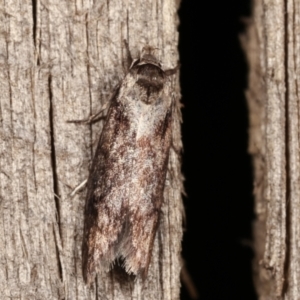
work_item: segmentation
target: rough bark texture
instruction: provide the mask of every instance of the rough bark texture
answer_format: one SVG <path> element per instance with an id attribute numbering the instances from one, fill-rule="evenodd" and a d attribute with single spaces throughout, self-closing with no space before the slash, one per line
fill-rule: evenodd
<path id="1" fill-rule="evenodd" d="M 179 277 L 182 228 L 182 204 L 181 200 L 182 182 L 178 152 L 181 148 L 180 133 L 179 89 L 178 78 L 173 83 L 178 109 L 173 128 L 173 147 L 171 151 L 160 224 L 156 237 L 148 278 L 145 282 L 120 279 L 115 273 L 99 274 L 97 283 L 88 288 L 83 284 L 81 266 L 81 253 L 85 191 L 71 198 L 72 189 L 88 177 L 89 165 L 104 122 L 87 125 L 69 124 L 67 120 L 84 119 L 96 112 L 109 100 L 112 90 L 124 76 L 122 64 L 126 52 L 123 45 L 123 39 L 127 39 L 134 56 L 146 43 L 159 48 L 160 56 L 165 68 L 175 67 L 178 61 L 177 9 L 179 4 L 177 0 L 153 1 L 140 0 L 118 1 L 67 1 L 51 0 L 31 2 L 12 0 L 0 3 L 0 139 L 0 214 L 1 218 L 0 235 L 0 299 L 179 299 L 180 283 Z"/>
<path id="2" fill-rule="evenodd" d="M 242 41 L 248 57 L 250 71 L 249 76 L 249 88 L 246 93 L 250 112 L 250 139 L 249 152 L 253 155 L 255 207 L 257 218 L 254 224 L 254 248 L 256 257 L 254 261 L 254 279 L 259 299 L 300 299 L 300 161 L 299 152 L 300 146 L 299 107 L 300 51 L 300 2 L 288 0 L 253 0 L 253 17 L 248 26 L 247 35 L 243 37 Z"/>

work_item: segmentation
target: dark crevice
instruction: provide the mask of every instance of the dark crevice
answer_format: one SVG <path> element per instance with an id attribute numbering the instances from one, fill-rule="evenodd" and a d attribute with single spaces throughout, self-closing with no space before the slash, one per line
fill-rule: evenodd
<path id="1" fill-rule="evenodd" d="M 37 47 L 39 47 L 41 46 L 41 42 L 40 44 L 39 42 L 37 46 L 37 42 L 37 8 L 37 0 L 32 0 L 32 12 L 33 26 L 32 30 L 33 30 L 32 34 L 33 38 L 33 43 L 36 50 L 37 52 Z M 38 56 L 37 54 L 37 64 L 39 67 L 40 63 L 39 54 Z"/>
<path id="2" fill-rule="evenodd" d="M 285 28 L 284 45 L 285 49 L 284 50 L 285 85 L 285 93 L 284 97 L 285 103 L 285 156 L 286 162 L 285 166 L 286 178 L 286 193 L 285 197 L 286 203 L 286 241 L 285 239 L 286 249 L 284 267 L 284 277 L 285 279 L 283 284 L 282 295 L 286 293 L 288 289 L 288 274 L 290 270 L 289 268 L 290 260 L 290 255 L 291 221 L 290 217 L 291 211 L 290 199 L 291 193 L 290 165 L 290 158 L 289 137 L 290 139 L 289 130 L 290 125 L 289 122 L 289 88 L 288 81 L 289 83 L 288 68 L 288 21 L 287 4 L 287 0 L 284 3 L 284 19 L 285 17 L 284 24 Z"/>
<path id="3" fill-rule="evenodd" d="M 32 9 L 33 25 L 33 40 L 35 47 L 36 45 L 36 31 L 37 15 L 37 5 L 36 0 L 32 0 Z"/>
<path id="4" fill-rule="evenodd" d="M 58 184 L 56 164 L 56 154 L 55 150 L 54 131 L 54 124 L 53 120 L 54 118 L 53 114 L 52 89 L 52 78 L 50 74 L 48 80 L 49 98 L 50 102 L 49 115 L 50 135 L 51 151 L 51 161 L 53 173 L 53 182 L 54 198 L 56 209 L 56 214 L 57 218 L 56 220 L 58 225 L 59 235 L 62 236 L 61 234 L 60 219 L 60 210 L 59 199 L 58 194 L 59 196 Z M 58 265 L 60 277 L 62 280 L 62 268 L 61 263 L 59 258 L 59 254 L 58 247 L 56 247 L 57 254 L 58 260 Z M 57 242 L 58 244 L 58 240 L 57 238 Z"/>
<path id="5" fill-rule="evenodd" d="M 159 276 L 158 280 L 159 280 L 162 293 L 163 293 L 164 289 L 163 272 L 163 266 L 162 259 L 159 263 Z M 162 233 L 160 229 L 157 234 L 158 236 L 159 253 L 158 257 L 161 258 L 163 258 L 163 242 Z M 164 294 L 161 295 L 164 296 Z"/>
<path id="6" fill-rule="evenodd" d="M 63 279 L 62 267 L 61 263 L 60 258 L 60 253 L 58 247 L 56 246 L 55 249 L 57 259 L 58 257 L 57 262 L 57 264 L 59 276 L 62 281 Z M 54 226 L 53 227 L 53 233 L 55 237 L 56 235 L 56 234 Z M 60 241 L 59 240 L 57 237 L 55 240 L 56 244 Z"/>

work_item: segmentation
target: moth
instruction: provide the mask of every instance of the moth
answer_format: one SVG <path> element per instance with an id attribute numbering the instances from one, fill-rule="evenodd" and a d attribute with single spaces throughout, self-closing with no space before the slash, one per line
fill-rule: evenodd
<path id="1" fill-rule="evenodd" d="M 173 93 L 169 77 L 177 72 L 178 67 L 164 71 L 162 66 L 155 54 L 155 48 L 146 45 L 142 50 L 139 58 L 132 60 L 129 54 L 129 59 L 131 63 L 128 72 L 115 91 L 110 101 L 110 105 L 104 125 L 92 163 L 87 185 L 87 194 L 84 218 L 84 231 L 82 251 L 83 259 L 83 276 L 86 283 L 90 284 L 94 279 L 97 272 L 101 269 L 108 271 L 117 259 L 122 261 L 126 273 L 146 278 L 151 258 L 153 245 L 159 221 L 168 164 L 172 132 L 172 122 L 174 106 Z"/>

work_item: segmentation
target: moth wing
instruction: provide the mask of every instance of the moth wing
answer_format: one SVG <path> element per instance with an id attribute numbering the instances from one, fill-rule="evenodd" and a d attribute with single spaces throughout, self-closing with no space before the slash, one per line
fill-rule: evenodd
<path id="1" fill-rule="evenodd" d="M 121 254 L 125 259 L 125 268 L 128 273 L 140 274 L 144 280 L 147 275 L 149 266 L 151 259 L 153 245 L 159 221 L 163 197 L 169 153 L 171 143 L 172 107 L 170 106 L 156 123 L 154 127 L 147 131 L 136 140 L 136 157 L 134 167 L 135 174 L 132 179 L 131 184 L 131 194 L 128 207 L 129 221 L 127 236 L 124 236 Z M 163 99 L 162 101 L 168 102 Z"/>
<path id="2" fill-rule="evenodd" d="M 120 242 L 119 238 L 123 235 L 122 231 L 126 230 L 124 222 L 126 218 L 127 212 L 124 201 L 125 197 L 119 190 L 128 190 L 127 178 L 128 166 L 123 158 L 126 152 L 134 146 L 130 141 L 125 142 L 128 134 L 129 127 L 129 122 L 124 113 L 124 109 L 121 103 L 117 101 L 117 92 L 109 109 L 107 117 L 97 148 L 93 161 L 88 181 L 86 205 L 85 210 L 84 233 L 82 250 L 83 256 L 83 275 L 86 282 L 89 283 L 93 280 L 96 272 L 102 267 L 108 271 L 110 265 L 118 256 L 118 251 Z"/>

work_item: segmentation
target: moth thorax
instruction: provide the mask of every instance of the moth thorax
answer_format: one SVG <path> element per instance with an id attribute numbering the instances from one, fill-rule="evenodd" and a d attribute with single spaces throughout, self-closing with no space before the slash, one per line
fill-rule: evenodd
<path id="1" fill-rule="evenodd" d="M 137 74 L 137 84 L 145 88 L 147 88 L 151 87 L 152 90 L 157 91 L 161 90 L 163 87 L 165 80 L 165 75 L 163 70 L 157 66 L 150 63 L 148 64 L 141 65 L 138 67 Z"/>
<path id="2" fill-rule="evenodd" d="M 155 65 L 160 66 L 159 62 L 156 57 L 151 54 L 145 54 L 141 57 L 140 61 L 143 63 L 150 63 Z"/>

